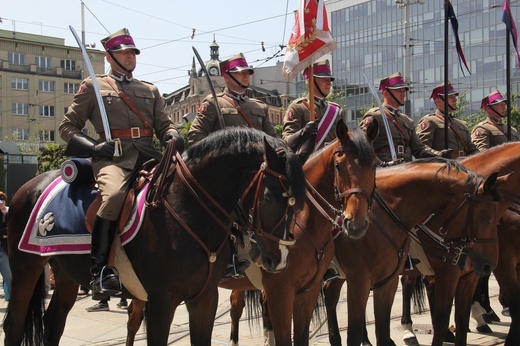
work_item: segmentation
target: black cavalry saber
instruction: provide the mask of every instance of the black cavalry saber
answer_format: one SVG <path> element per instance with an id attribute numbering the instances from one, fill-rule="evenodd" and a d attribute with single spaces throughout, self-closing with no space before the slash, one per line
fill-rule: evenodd
<path id="1" fill-rule="evenodd" d="M 210 90 L 213 97 L 213 102 L 216 109 L 221 129 L 225 129 L 225 124 L 220 108 L 218 104 L 216 93 L 210 77 L 207 70 L 203 60 L 202 59 L 195 47 L 191 46 L 197 59 L 207 79 Z"/>

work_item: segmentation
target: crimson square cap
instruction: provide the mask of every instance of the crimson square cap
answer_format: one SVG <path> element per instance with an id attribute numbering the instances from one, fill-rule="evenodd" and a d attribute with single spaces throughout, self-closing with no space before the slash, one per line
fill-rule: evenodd
<path id="1" fill-rule="evenodd" d="M 443 97 L 444 93 L 444 82 L 442 82 L 442 83 L 436 86 L 432 91 L 430 98 L 434 100 L 439 96 Z M 453 87 L 449 81 L 448 83 L 448 96 L 453 95 L 459 95 L 458 91 L 456 91 Z"/>
<path id="2" fill-rule="evenodd" d="M 335 79 L 332 74 L 330 66 L 330 63 L 328 59 L 327 59 L 320 61 L 313 64 L 313 76 L 317 78 L 331 78 L 331 81 L 334 81 Z M 308 70 L 308 68 L 306 68 L 303 73 L 305 79 L 308 79 L 309 75 Z"/>
<path id="3" fill-rule="evenodd" d="M 235 72 L 239 72 L 244 70 L 248 70 L 250 75 L 254 74 L 254 70 L 249 66 L 243 54 L 239 53 L 234 55 L 228 59 L 221 62 L 220 64 L 220 68 L 222 73 Z"/>
<path id="4" fill-rule="evenodd" d="M 409 87 L 405 82 L 400 72 L 398 72 L 382 79 L 380 83 L 379 89 L 380 91 L 384 91 L 386 89 L 397 89 L 404 88 L 409 91 Z"/>
<path id="5" fill-rule="evenodd" d="M 486 109 L 489 106 L 495 105 L 501 102 L 506 102 L 506 98 L 497 90 L 495 90 L 492 92 L 487 96 L 482 99 L 481 106 L 482 109 Z"/>
<path id="6" fill-rule="evenodd" d="M 129 49 L 133 49 L 136 55 L 140 54 L 140 50 L 136 47 L 133 39 L 129 32 L 129 30 L 125 28 L 119 30 L 105 38 L 100 41 L 107 52 L 115 52 Z"/>

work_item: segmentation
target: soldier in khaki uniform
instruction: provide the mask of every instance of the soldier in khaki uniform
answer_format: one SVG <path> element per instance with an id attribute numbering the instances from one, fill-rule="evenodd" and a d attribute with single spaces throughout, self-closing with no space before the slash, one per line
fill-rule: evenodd
<path id="1" fill-rule="evenodd" d="M 310 122 L 310 111 L 311 103 L 308 97 L 299 98 L 293 101 L 289 106 L 284 117 L 282 137 L 295 152 L 302 142 L 311 134 L 318 134 L 318 128 L 322 128 L 323 138 L 317 137 L 316 142 L 319 148 L 324 144 L 329 142 L 335 138 L 335 133 L 336 125 L 340 119 L 345 120 L 344 112 L 340 105 L 326 100 L 332 89 L 332 83 L 335 79 L 332 75 L 329 60 L 324 60 L 313 64 L 314 85 L 315 89 L 313 107 L 315 114 L 315 120 Z M 308 69 L 304 69 L 304 75 L 307 86 L 309 81 Z"/>
<path id="2" fill-rule="evenodd" d="M 225 92 L 217 94 L 217 102 L 224 120 L 225 126 L 242 126 L 255 128 L 264 132 L 274 137 L 279 137 L 277 133 L 269 119 L 268 106 L 263 102 L 256 99 L 250 98 L 245 93 L 250 83 L 250 75 L 254 73 L 253 69 L 249 66 L 243 54 L 239 53 L 220 63 L 221 72 L 226 84 Z M 192 123 L 187 137 L 190 145 L 199 141 L 214 131 L 221 129 L 217 111 L 215 108 L 212 95 L 208 95 L 199 108 L 196 116 Z"/>
<path id="3" fill-rule="evenodd" d="M 383 96 L 383 107 L 389 124 L 396 155 L 399 162 L 393 162 L 387 135 L 379 106 L 371 109 L 363 116 L 360 127 L 365 130 L 375 119 L 378 123 L 379 131 L 374 143 L 374 150 L 379 160 L 379 165 L 382 166 L 392 165 L 404 161 L 408 162 L 413 160 L 413 157 L 420 158 L 441 155 L 448 155 L 444 152 L 440 153 L 433 153 L 431 149 L 420 141 L 415 131 L 415 127 L 411 118 L 398 109 L 404 105 L 405 93 L 409 88 L 402 77 L 399 71 L 381 80 L 379 88 Z"/>
<path id="4" fill-rule="evenodd" d="M 473 129 L 471 138 L 476 147 L 481 151 L 485 150 L 498 145 L 508 142 L 507 125 L 501 121 L 507 114 L 507 107 L 506 100 L 497 89 L 482 99 L 481 108 L 485 110 L 487 117 L 486 119 L 476 125 Z M 511 127 L 511 141 L 518 141 L 519 139 L 516 128 Z"/>
<path id="5" fill-rule="evenodd" d="M 445 107 L 444 94 L 444 83 L 441 83 L 433 89 L 431 96 L 435 103 L 436 107 L 435 113 L 424 116 L 419 122 L 417 129 L 417 133 L 422 142 L 439 152 L 445 148 L 445 122 L 444 111 Z M 449 110 L 448 121 L 449 126 L 448 135 L 448 149 L 452 149 L 452 158 L 462 157 L 474 154 L 479 151 L 471 140 L 470 131 L 465 121 L 460 120 L 455 118 L 452 113 L 457 107 L 457 97 L 459 93 L 454 89 L 450 82 L 448 85 L 448 106 Z"/>
<path id="6" fill-rule="evenodd" d="M 153 158 L 161 159 L 161 152 L 155 149 L 152 140 L 154 132 L 163 144 L 172 139 L 176 141 L 177 149 L 182 152 L 184 145 L 180 136 L 164 110 L 164 101 L 157 88 L 153 84 L 137 80 L 131 75 L 136 65 L 136 55 L 140 53 L 127 29 L 122 29 L 101 40 L 106 52 L 106 58 L 111 68 L 107 75 L 97 75 L 96 79 L 99 85 L 99 89 L 108 117 L 112 138 L 120 140 L 120 147 L 117 141 L 107 141 L 94 88 L 90 77 L 84 80 L 59 127 L 60 136 L 68 143 L 67 154 L 72 156 L 91 157 L 95 176 L 102 198 L 101 206 L 97 214 L 92 232 L 91 266 L 93 299 L 101 300 L 110 295 L 116 295 L 121 293 L 119 277 L 111 268 L 103 270 L 107 265 L 109 253 L 116 230 L 116 224 L 122 208 L 127 190 L 135 172 L 143 162 Z M 100 137 L 96 140 L 81 133 L 88 119 Z M 114 157 L 115 145 L 121 149 L 121 156 Z M 125 94 L 129 102 L 124 101 Z M 133 104 L 134 110 L 128 105 Z M 100 274 L 104 270 L 102 279 Z"/>

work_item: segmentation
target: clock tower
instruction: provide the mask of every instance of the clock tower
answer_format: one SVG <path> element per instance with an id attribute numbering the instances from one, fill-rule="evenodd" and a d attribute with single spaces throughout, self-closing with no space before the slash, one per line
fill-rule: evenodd
<path id="1" fill-rule="evenodd" d="M 206 64 L 206 68 L 210 76 L 220 76 L 220 69 L 219 64 L 220 66 L 219 55 L 219 47 L 214 38 L 213 42 L 210 46 L 210 54 L 211 60 L 209 60 Z"/>

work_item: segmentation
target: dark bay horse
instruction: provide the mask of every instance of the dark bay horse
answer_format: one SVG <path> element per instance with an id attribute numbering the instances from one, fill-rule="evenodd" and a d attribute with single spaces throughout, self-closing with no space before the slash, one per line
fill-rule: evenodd
<path id="1" fill-rule="evenodd" d="M 267 305 L 275 341 L 277 346 L 291 345 L 291 325 L 294 318 L 294 345 L 309 345 L 309 325 L 321 286 L 321 280 L 333 256 L 334 245 L 330 230 L 335 227 L 346 237 L 359 238 L 365 235 L 368 225 L 367 213 L 371 204 L 371 195 L 374 189 L 376 160 L 371 144 L 377 133 L 377 125 L 368 127 L 366 136 L 361 130 L 348 131 L 347 125 L 340 121 L 336 129 L 337 139 L 310 157 L 304 165 L 303 169 L 308 183 L 307 199 L 302 210 L 295 215 L 291 228 L 296 242 L 289 249 L 287 270 L 277 273 L 262 272 L 261 282 L 267 299 Z M 232 328 L 230 345 L 238 345 L 238 321 L 242 313 L 244 290 L 254 290 L 259 289 L 245 277 L 241 279 L 232 279 L 220 282 L 219 287 L 232 289 Z M 129 345 L 133 344 L 133 337 L 138 330 L 142 317 L 142 302 L 134 299 L 131 304 L 129 324 Z M 338 226 L 338 218 L 344 221 Z"/>
<path id="2" fill-rule="evenodd" d="M 514 302 L 516 311 L 511 314 L 512 321 L 506 342 L 507 345 L 520 345 L 520 309 L 519 305 L 520 286 L 516 267 L 519 259 L 517 253 L 519 236 L 512 237 L 518 227 L 515 223 L 519 219 L 514 215 L 505 211 L 513 202 L 520 203 L 520 197 L 519 191 L 520 185 L 520 157 L 518 153 L 520 149 L 520 143 L 516 142 L 495 147 L 464 159 L 460 163 L 473 171 L 484 176 L 494 172 L 501 174 L 509 174 L 514 172 L 500 188 L 504 198 L 500 205 L 499 216 L 505 215 L 498 228 L 498 260 L 496 268 L 492 268 L 500 285 L 506 287 L 507 301 Z M 455 318 L 456 326 L 455 345 L 466 345 L 467 338 L 466 334 L 469 329 L 469 316 L 474 292 L 479 278 L 470 271 L 461 271 L 459 266 L 450 264 L 450 262 L 440 261 L 432 248 L 425 243 L 424 247 L 435 273 L 435 285 L 429 290 L 435 294 L 430 297 L 430 311 L 432 315 L 435 332 L 433 341 L 433 345 L 441 345 L 448 331 L 451 309 L 454 296 L 456 301 Z M 405 329 L 408 342 L 413 343 L 415 337 L 412 326 L 410 302 L 410 296 L 414 289 L 405 283 L 415 283 L 417 279 L 403 277 L 403 313 L 402 322 Z M 478 267 L 472 266 L 476 274 L 490 274 L 480 271 Z M 445 287 L 450 287 L 449 293 L 445 292 Z M 419 233 L 421 241 L 425 238 Z"/>
<path id="3" fill-rule="evenodd" d="M 183 158 L 173 153 L 174 169 L 161 171 L 166 175 L 166 190 L 156 208 L 148 208 L 139 232 L 124 248 L 148 296 L 147 340 L 149 345 L 166 345 L 171 323 L 178 305 L 185 301 L 189 314 L 191 344 L 196 345 L 210 345 L 218 298 L 217 285 L 231 257 L 233 235 L 229 231 L 229 214 L 238 203 L 246 210 L 250 210 L 252 223 L 246 228 L 252 231 L 255 242 L 261 249 L 252 254 L 255 259 L 273 246 L 279 254 L 268 259 L 266 269 L 280 269 L 283 260 L 280 248 L 293 243 L 288 227 L 292 218 L 293 205 L 299 207 L 303 204 L 305 183 L 300 158 L 291 152 L 282 140 L 271 138 L 259 131 L 243 128 L 229 128 L 214 133 L 185 152 Z M 10 264 L 13 276 L 11 297 L 4 323 L 5 345 L 58 345 L 65 326 L 66 317 L 76 300 L 78 284 L 89 285 L 89 255 L 58 255 L 46 257 L 19 251 L 18 244 L 30 213 L 43 189 L 58 176 L 59 172 L 53 171 L 37 176 L 19 189 L 11 201 L 8 229 Z M 42 271 L 47 262 L 51 263 L 55 278 L 55 290 L 49 305 L 45 312 L 42 293 Z M 125 288 L 125 296 L 133 298 Z"/>
<path id="4" fill-rule="evenodd" d="M 495 194 L 487 194 L 495 189 L 496 173 L 485 180 L 454 161 L 436 162 L 441 160 L 437 158 L 432 160 L 419 160 L 394 167 L 377 170 L 376 183 L 379 196 L 371 211 L 371 224 L 366 236 L 358 241 L 340 237 L 335 241 L 336 255 L 347 280 L 348 329 L 347 345 L 361 345 L 365 335 L 365 310 L 370 291 L 373 290 L 374 308 L 377 341 L 379 345 L 395 345 L 390 336 L 390 313 L 397 288 L 399 275 L 403 270 L 408 251 L 412 228 L 432 215 L 441 215 L 443 230 L 441 237 L 448 243 L 460 244 L 464 238 L 495 239 L 496 235 L 492 226 L 497 214 L 497 202 L 492 202 Z M 332 345 L 341 345 L 336 309 L 343 280 L 333 280 L 327 284 L 325 292 L 330 341 Z M 496 260 L 496 249 L 486 247 L 482 253 L 476 249 L 469 255 L 483 267 L 492 268 Z M 467 234 L 466 226 L 471 226 L 471 233 Z"/>

